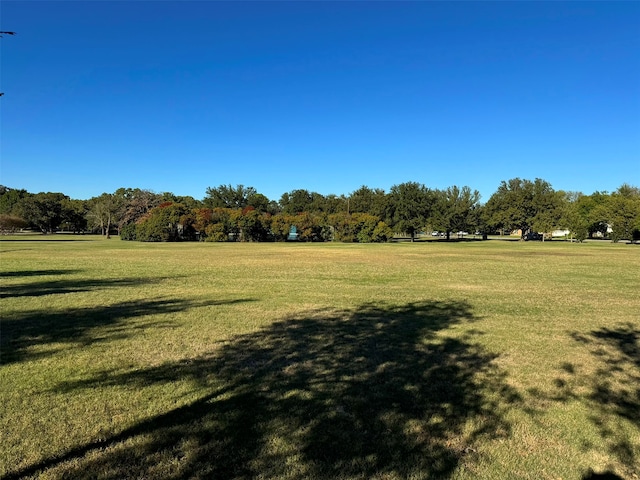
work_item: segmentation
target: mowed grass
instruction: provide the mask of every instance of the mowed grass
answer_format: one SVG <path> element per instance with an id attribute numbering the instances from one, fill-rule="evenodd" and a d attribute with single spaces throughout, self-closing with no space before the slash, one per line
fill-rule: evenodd
<path id="1" fill-rule="evenodd" d="M 632 245 L 507 242 L 356 244 L 149 244 L 63 235 L 4 237 L 0 242 L 1 313 L 0 374 L 0 478 L 130 478 L 163 479 L 195 478 L 370 479 L 441 478 L 582 479 L 589 470 L 615 473 L 625 479 L 640 479 L 640 248 Z"/>

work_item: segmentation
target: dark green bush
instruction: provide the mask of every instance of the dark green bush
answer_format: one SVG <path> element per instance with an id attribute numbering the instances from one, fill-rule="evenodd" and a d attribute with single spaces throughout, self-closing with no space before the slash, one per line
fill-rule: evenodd
<path id="1" fill-rule="evenodd" d="M 120 230 L 120 239 L 127 241 L 134 241 L 137 239 L 136 232 L 136 223 L 130 223 L 123 226 Z"/>

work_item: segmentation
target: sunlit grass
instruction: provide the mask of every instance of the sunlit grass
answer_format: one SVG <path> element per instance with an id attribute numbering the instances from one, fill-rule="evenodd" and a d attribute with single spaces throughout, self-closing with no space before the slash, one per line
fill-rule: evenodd
<path id="1" fill-rule="evenodd" d="M 640 249 L 632 245 L 502 242 L 387 244 L 142 244 L 95 237 L 35 236 L 0 240 L 1 307 L 0 475 L 51 478 L 339 478 L 546 478 L 581 479 L 589 468 L 636 479 L 640 458 L 640 298 L 637 294 Z"/>

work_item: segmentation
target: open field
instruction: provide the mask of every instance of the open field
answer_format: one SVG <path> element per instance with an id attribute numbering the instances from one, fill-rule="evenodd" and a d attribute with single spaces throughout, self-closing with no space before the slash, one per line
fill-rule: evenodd
<path id="1" fill-rule="evenodd" d="M 1 238 L 0 243 L 1 312 L 0 421 L 0 478 L 178 479 L 182 478 L 383 479 L 428 478 L 583 479 L 589 470 L 614 472 L 625 480 L 640 479 L 640 248 L 634 245 L 505 242 L 360 244 L 151 244 L 59 235 Z"/>

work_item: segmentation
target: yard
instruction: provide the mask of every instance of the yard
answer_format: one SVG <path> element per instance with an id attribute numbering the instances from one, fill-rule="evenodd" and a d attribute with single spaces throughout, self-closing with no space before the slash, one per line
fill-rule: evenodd
<path id="1" fill-rule="evenodd" d="M 640 478 L 640 247 L 624 244 L 508 241 L 369 244 L 225 243 L 149 244 L 88 236 L 38 235 L 0 238 L 1 317 L 0 372 L 0 478 L 42 478 L 399 479 L 441 478 L 584 479 L 589 471 L 614 473 L 627 480 Z"/>

